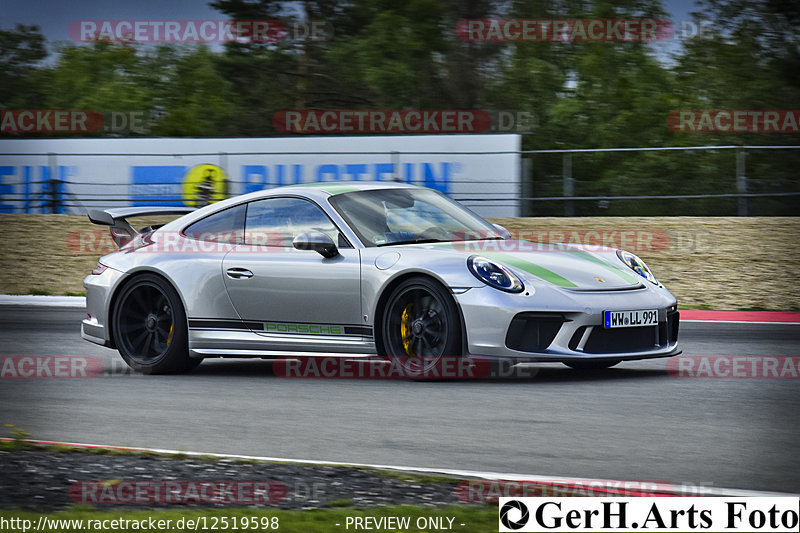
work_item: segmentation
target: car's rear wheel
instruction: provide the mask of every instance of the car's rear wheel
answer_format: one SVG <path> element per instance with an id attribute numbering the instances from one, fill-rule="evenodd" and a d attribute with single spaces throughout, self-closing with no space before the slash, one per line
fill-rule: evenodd
<path id="1" fill-rule="evenodd" d="M 618 359 L 613 359 L 615 360 L 579 361 L 564 362 L 564 364 L 578 371 L 589 371 L 606 369 L 618 364 L 622 361 Z"/>
<path id="2" fill-rule="evenodd" d="M 402 370 L 404 376 L 414 379 L 439 379 L 451 376 L 442 374 L 444 369 L 459 369 L 460 365 L 446 364 L 446 359 L 460 357 L 463 353 L 462 344 L 461 325 L 457 307 L 452 297 L 445 288 L 433 280 L 422 277 L 414 277 L 403 281 L 393 289 L 387 301 L 382 321 L 382 338 L 385 355 Z"/>
<path id="3" fill-rule="evenodd" d="M 136 277 L 123 287 L 117 299 L 114 312 L 113 331 L 117 347 L 122 357 L 131 368 L 146 374 L 158 374 L 184 372 L 196 367 L 203 360 L 190 358 L 188 352 L 188 336 L 186 315 L 177 291 L 164 279 L 152 274 L 143 274 Z"/>

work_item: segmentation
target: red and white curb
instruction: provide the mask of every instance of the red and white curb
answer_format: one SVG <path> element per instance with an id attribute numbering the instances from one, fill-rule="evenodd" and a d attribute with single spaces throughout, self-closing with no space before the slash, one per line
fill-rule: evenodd
<path id="1" fill-rule="evenodd" d="M 537 484 L 545 486 L 557 484 L 561 490 L 586 490 L 587 479 L 583 478 L 549 476 L 479 471 L 469 470 L 403 466 L 300 459 L 265 456 L 177 450 L 157 448 L 120 446 L 54 441 L 25 439 L 21 442 L 34 444 L 63 446 L 76 448 L 112 450 L 193 457 L 212 457 L 220 459 L 233 459 L 320 466 L 332 466 L 366 468 L 389 471 L 448 476 L 457 478 L 493 481 Z M 702 486 L 703 487 L 660 484 L 658 492 L 664 496 L 685 496 L 687 488 L 702 491 L 702 496 L 731 497 L 799 497 L 800 495 L 778 492 L 723 488 Z M 592 478 L 591 481 L 610 487 L 620 484 L 624 486 L 631 481 L 623 481 Z M 0 437 L 0 441 L 10 442 L 15 439 Z"/>
<path id="2" fill-rule="evenodd" d="M 680 322 L 722 322 L 742 324 L 800 324 L 800 312 L 749 311 L 693 310 L 680 310 Z"/>

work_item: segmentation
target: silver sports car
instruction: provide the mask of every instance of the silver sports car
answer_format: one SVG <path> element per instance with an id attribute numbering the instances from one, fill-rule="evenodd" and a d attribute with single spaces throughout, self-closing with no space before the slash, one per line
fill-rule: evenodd
<path id="1" fill-rule="evenodd" d="M 434 190 L 390 182 L 339 182 L 283 187 L 230 198 L 196 210 L 171 207 L 122 208 L 90 211 L 91 221 L 108 226 L 119 250 L 103 257 L 86 280 L 87 318 L 82 321 L 82 338 L 117 350 L 131 367 L 146 374 L 188 371 L 208 357 L 292 358 L 322 356 L 342 358 L 381 357 L 389 361 L 435 361 L 443 357 L 479 356 L 515 362 L 562 362 L 574 368 L 608 367 L 621 361 L 677 355 L 678 302 L 636 255 L 620 250 L 534 243 L 518 239 Z M 125 218 L 159 214 L 184 214 L 166 225 L 135 230 Z"/>

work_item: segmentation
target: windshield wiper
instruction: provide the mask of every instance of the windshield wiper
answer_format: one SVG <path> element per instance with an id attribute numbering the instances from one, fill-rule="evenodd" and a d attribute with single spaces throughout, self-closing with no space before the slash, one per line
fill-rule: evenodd
<path id="1" fill-rule="evenodd" d="M 472 238 L 462 238 L 456 239 L 449 242 L 462 242 L 472 241 L 495 240 L 504 240 L 504 238 L 499 236 L 490 236 L 492 237 Z"/>
<path id="2" fill-rule="evenodd" d="M 423 239 L 415 239 L 395 241 L 378 244 L 375 246 L 379 247 L 395 245 L 414 244 L 432 243 L 439 242 L 451 242 L 451 241 L 444 239 L 428 238 Z"/>

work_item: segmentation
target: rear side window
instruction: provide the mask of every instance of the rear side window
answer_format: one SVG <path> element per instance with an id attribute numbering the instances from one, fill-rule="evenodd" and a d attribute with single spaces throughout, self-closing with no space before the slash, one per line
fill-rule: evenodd
<path id="1" fill-rule="evenodd" d="M 245 242 L 251 244 L 291 248 L 293 239 L 299 235 L 311 231 L 319 231 L 326 234 L 335 242 L 342 242 L 337 228 L 321 208 L 308 200 L 291 197 L 275 197 L 251 202 L 247 209 Z"/>
<path id="2" fill-rule="evenodd" d="M 243 242 L 245 216 L 246 209 L 244 203 L 213 214 L 198 221 L 192 224 L 185 229 L 184 233 L 187 237 L 198 240 L 216 242 L 222 242 L 234 244 Z"/>

